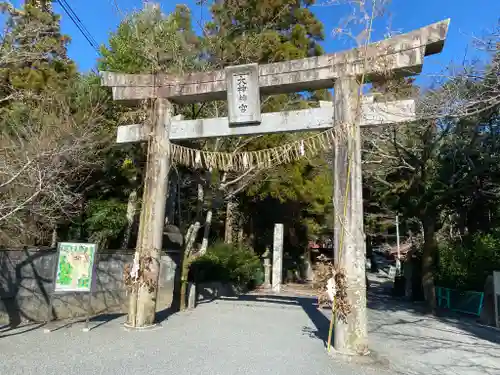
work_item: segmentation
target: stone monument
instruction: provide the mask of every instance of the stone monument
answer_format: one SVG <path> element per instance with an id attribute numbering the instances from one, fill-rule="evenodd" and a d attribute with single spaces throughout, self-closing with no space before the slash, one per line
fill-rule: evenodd
<path id="1" fill-rule="evenodd" d="M 283 224 L 275 224 L 274 230 L 273 253 L 272 281 L 272 288 L 273 292 L 278 293 L 281 291 L 282 277 L 283 255 L 283 237 L 284 233 Z"/>

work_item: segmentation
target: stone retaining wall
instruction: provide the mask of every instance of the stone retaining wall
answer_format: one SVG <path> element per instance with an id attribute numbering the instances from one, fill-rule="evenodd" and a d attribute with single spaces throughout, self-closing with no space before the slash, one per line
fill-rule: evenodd
<path id="1" fill-rule="evenodd" d="M 0 251 L 0 323 L 8 323 L 15 324 L 24 321 L 45 321 L 47 317 L 49 296 L 52 289 L 53 275 L 56 264 L 56 252 L 52 250 L 29 249 L 17 251 Z M 133 253 L 129 251 L 117 251 L 112 253 L 103 252 L 98 254 L 98 261 L 96 269 L 96 290 L 91 297 L 91 305 L 93 314 L 98 314 L 114 312 L 126 312 L 127 304 L 126 290 L 123 281 L 123 272 L 125 265 L 133 261 Z M 179 252 L 163 252 L 161 259 L 158 299 L 158 309 L 162 310 L 170 306 L 179 256 Z M 61 319 L 85 315 L 89 299 L 89 294 L 66 294 L 53 296 L 53 305 L 56 318 Z"/>

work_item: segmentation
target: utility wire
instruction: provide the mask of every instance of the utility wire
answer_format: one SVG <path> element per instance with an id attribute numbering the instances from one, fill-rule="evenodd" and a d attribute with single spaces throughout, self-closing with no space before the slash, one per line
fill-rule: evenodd
<path id="1" fill-rule="evenodd" d="M 98 51 L 99 45 L 85 26 L 82 21 L 66 0 L 57 0 L 63 9 L 84 36 L 92 47 Z"/>
<path id="2" fill-rule="evenodd" d="M 92 48 L 99 52 L 99 45 L 85 26 L 81 20 L 72 8 L 67 2 L 66 0 L 57 0 L 57 1 L 61 7 L 68 16 L 79 30 L 85 38 Z"/>
<path id="3" fill-rule="evenodd" d="M 85 26 L 82 21 L 66 0 L 59 0 L 59 1 L 64 8 L 66 12 L 70 11 L 69 12 L 74 20 L 75 20 L 88 37 L 92 43 L 94 47 L 98 47 L 98 44 L 89 31 Z"/>

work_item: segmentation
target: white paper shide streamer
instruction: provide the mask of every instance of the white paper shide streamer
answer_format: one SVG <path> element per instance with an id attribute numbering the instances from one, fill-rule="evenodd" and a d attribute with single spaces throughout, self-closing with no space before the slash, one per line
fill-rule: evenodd
<path id="1" fill-rule="evenodd" d="M 135 254 L 135 255 L 133 264 L 130 271 L 130 275 L 131 279 L 135 281 L 138 279 L 139 265 L 138 253 Z"/>
<path id="2" fill-rule="evenodd" d="M 328 130 L 303 139 L 273 148 L 255 151 L 229 152 L 213 152 L 190 148 L 171 143 L 170 146 L 171 150 L 170 154 L 173 163 L 193 168 L 206 169 L 213 169 L 223 171 L 237 171 L 241 172 L 250 169 L 259 169 L 270 168 L 281 164 L 292 163 L 300 159 L 314 156 L 320 152 L 328 150 L 332 147 L 334 140 L 333 128 Z"/>
<path id="3" fill-rule="evenodd" d="M 327 293 L 330 301 L 333 302 L 334 298 L 336 294 L 336 288 L 335 281 L 334 277 L 333 277 L 329 279 L 327 283 Z"/>

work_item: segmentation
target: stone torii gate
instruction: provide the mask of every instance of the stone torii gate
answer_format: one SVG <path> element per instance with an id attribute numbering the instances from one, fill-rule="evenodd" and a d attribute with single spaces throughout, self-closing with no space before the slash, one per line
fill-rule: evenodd
<path id="1" fill-rule="evenodd" d="M 393 76 L 407 76 L 420 74 L 425 56 L 441 52 L 448 31 L 449 19 L 368 46 L 339 53 L 263 65 L 253 64 L 229 67 L 224 70 L 186 74 L 182 76 L 102 72 L 102 85 L 111 87 L 114 100 L 133 103 L 144 99 L 155 99 L 155 116 L 151 128 L 146 129 L 141 125 L 130 125 L 118 128 L 118 143 L 149 141 L 147 167 L 136 257 L 141 262 L 151 258 L 149 281 L 155 283 L 158 279 L 159 257 L 162 241 L 170 162 L 170 140 L 210 137 L 234 136 L 280 132 L 320 130 L 330 127 L 334 117 L 334 126 L 347 124 L 358 130 L 335 139 L 334 166 L 335 259 L 341 252 L 340 267 L 345 269 L 347 277 L 347 298 L 352 308 L 346 322 L 337 319 L 335 326 L 334 346 L 337 351 L 348 353 L 366 352 L 367 342 L 365 273 L 365 240 L 363 226 L 363 213 L 361 171 L 360 125 L 374 126 L 411 120 L 415 118 L 413 101 L 401 101 L 390 103 L 374 103 L 369 100 L 363 101 L 361 118 L 357 115 L 356 101 L 360 86 L 359 77 L 364 76 L 366 82 L 383 79 L 388 72 Z M 260 114 L 260 95 L 296 92 L 334 87 L 333 105 L 323 105 L 316 109 Z M 131 327 L 144 327 L 154 324 L 157 292 L 142 283 L 138 291 L 131 294 L 128 322 Z M 184 104 L 225 99 L 227 94 L 229 117 L 193 120 L 175 119 L 172 114 L 172 103 Z M 348 156 L 352 156 L 352 171 L 348 172 Z M 347 196 L 345 184 L 349 184 Z M 344 242 L 339 240 L 343 232 Z"/>

